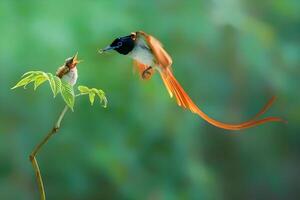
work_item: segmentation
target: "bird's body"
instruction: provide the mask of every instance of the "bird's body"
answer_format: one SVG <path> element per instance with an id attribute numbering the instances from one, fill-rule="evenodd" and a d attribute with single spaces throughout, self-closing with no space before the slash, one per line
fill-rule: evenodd
<path id="1" fill-rule="evenodd" d="M 121 54 L 126 55 L 130 57 L 134 60 L 134 64 L 137 68 L 139 70 L 140 74 L 143 79 L 150 79 L 153 74 L 155 70 L 159 71 L 163 81 L 171 97 L 175 96 L 178 105 L 193 112 L 201 117 L 209 123 L 217 127 L 228 130 L 239 130 L 248 128 L 262 124 L 267 122 L 276 121 L 282 121 L 282 119 L 275 117 L 268 117 L 261 119 L 256 119 L 260 116 L 265 113 L 274 101 L 275 97 L 271 98 L 271 99 L 261 110 L 257 115 L 250 120 L 242 123 L 236 124 L 223 123 L 210 117 L 206 114 L 195 104 L 176 79 L 171 69 L 172 65 L 172 60 L 170 56 L 163 47 L 161 43 L 157 39 L 150 35 L 142 31 L 138 31 L 130 34 L 130 35 L 118 38 L 113 41 L 111 45 L 102 50 L 102 52 L 110 50 L 114 50 Z"/>
<path id="2" fill-rule="evenodd" d="M 72 86 L 76 84 L 78 78 L 77 67 L 71 69 L 62 77 L 62 81 L 63 80 L 71 84 Z"/>
<path id="3" fill-rule="evenodd" d="M 76 83 L 78 78 L 77 65 L 79 62 L 77 59 L 77 53 L 76 55 L 67 59 L 66 60 L 63 66 L 62 66 L 57 70 L 56 75 L 57 76 L 61 79 L 67 82 L 71 85 L 74 86 Z"/>
<path id="4" fill-rule="evenodd" d="M 154 66 L 155 64 L 155 59 L 149 47 L 142 37 L 138 38 L 137 39 L 136 44 L 130 53 L 127 54 L 133 59 L 145 65 L 150 66 Z"/>

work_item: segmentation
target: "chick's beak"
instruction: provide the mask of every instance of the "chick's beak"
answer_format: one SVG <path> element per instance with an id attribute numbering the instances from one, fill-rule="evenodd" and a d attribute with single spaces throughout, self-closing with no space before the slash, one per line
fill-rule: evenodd
<path id="1" fill-rule="evenodd" d="M 73 62 L 72 60 L 74 66 L 82 62 L 84 60 L 78 60 L 78 51 L 73 58 Z"/>

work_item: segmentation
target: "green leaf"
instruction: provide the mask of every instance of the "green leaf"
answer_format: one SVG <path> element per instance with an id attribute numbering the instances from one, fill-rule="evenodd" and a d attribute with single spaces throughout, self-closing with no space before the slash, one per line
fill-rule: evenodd
<path id="1" fill-rule="evenodd" d="M 102 96 L 103 103 L 103 107 L 106 108 L 107 107 L 108 101 L 106 97 L 104 92 L 101 90 L 101 92 L 103 92 L 103 98 Z M 101 102 L 102 104 L 102 101 Z"/>
<path id="2" fill-rule="evenodd" d="M 30 75 L 22 79 L 13 87 L 10 89 L 14 89 L 19 87 L 24 86 L 25 89 L 26 85 L 33 81 L 34 81 L 34 76 L 35 75 L 31 74 Z"/>
<path id="3" fill-rule="evenodd" d="M 79 90 L 81 94 L 85 94 L 90 93 L 90 89 L 88 87 L 84 86 L 80 86 L 82 85 L 78 86 L 78 90 Z"/>
<path id="4" fill-rule="evenodd" d="M 100 103 L 102 103 L 104 108 L 108 107 L 107 106 L 107 102 L 108 103 L 107 99 L 103 90 L 99 90 L 95 88 L 93 88 L 92 91 L 96 93 L 98 96 L 100 100 Z"/>
<path id="5" fill-rule="evenodd" d="M 52 73 L 47 73 L 48 78 L 51 89 L 53 93 L 54 97 L 56 97 L 56 96 L 61 90 L 62 83 L 61 82 L 61 78 L 60 80 L 57 76 L 50 74 Z"/>
<path id="6" fill-rule="evenodd" d="M 54 81 L 55 83 L 56 89 L 56 93 L 53 95 L 56 96 L 60 91 L 61 93 L 61 89 L 62 83 L 60 78 L 56 76 L 53 76 Z"/>
<path id="7" fill-rule="evenodd" d="M 40 85 L 48 80 L 49 83 L 54 96 L 54 97 L 59 93 L 61 93 L 63 99 L 68 106 L 69 107 L 73 110 L 74 105 L 75 101 L 75 97 L 72 84 L 71 86 L 67 81 L 63 81 L 56 76 L 51 74 L 52 73 L 46 73 L 42 71 L 31 71 L 24 73 L 21 80 L 13 87 L 10 89 L 15 89 L 15 88 L 28 85 L 30 82 L 34 82 L 34 90 L 36 90 Z"/>
<path id="8" fill-rule="evenodd" d="M 35 90 L 43 83 L 47 80 L 47 77 L 43 76 L 44 75 L 40 75 L 36 77 L 35 76 L 34 89 Z"/>
<path id="9" fill-rule="evenodd" d="M 54 98 L 58 92 L 57 91 L 56 85 L 53 75 L 51 73 L 47 73 L 48 79 L 51 89 L 53 93 Z"/>
<path id="10" fill-rule="evenodd" d="M 24 77 L 11 89 L 14 89 L 21 86 L 24 86 L 25 89 L 26 85 L 30 83 L 31 82 L 35 82 L 34 85 L 35 85 L 34 89 L 35 89 L 41 84 L 45 81 L 43 77 L 45 77 L 45 75 L 47 80 L 47 76 L 46 73 L 45 73 L 41 71 L 30 71 L 25 73 L 21 76 Z"/>
<path id="11" fill-rule="evenodd" d="M 73 111 L 74 104 L 75 102 L 75 98 L 73 88 L 70 84 L 65 81 L 62 81 L 61 88 L 61 94 L 65 102 L 68 106 Z"/>
<path id="12" fill-rule="evenodd" d="M 85 86 L 81 86 L 83 85 L 79 86 L 78 85 L 78 90 L 79 90 L 81 95 L 89 94 L 87 95 L 89 95 L 89 99 L 92 106 L 93 105 L 95 100 L 95 96 L 97 95 L 99 97 L 101 105 L 102 103 L 103 105 L 103 107 L 107 107 L 107 100 L 105 96 L 105 93 L 101 90 L 99 90 L 95 88 L 89 88 Z"/>
<path id="13" fill-rule="evenodd" d="M 95 98 L 95 93 L 91 92 L 89 94 L 89 98 L 91 105 L 93 105 Z"/>
<path id="14" fill-rule="evenodd" d="M 27 75 L 31 75 L 29 74 L 35 75 L 40 74 L 45 72 L 39 71 L 29 71 L 25 73 L 21 76 L 23 77 Z"/>

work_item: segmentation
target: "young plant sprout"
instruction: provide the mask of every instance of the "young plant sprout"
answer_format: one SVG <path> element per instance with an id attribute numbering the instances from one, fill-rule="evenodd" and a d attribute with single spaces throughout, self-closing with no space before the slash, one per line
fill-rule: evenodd
<path id="1" fill-rule="evenodd" d="M 76 55 L 67 59 L 63 65 L 58 69 L 55 75 L 41 71 L 31 71 L 27 72 L 23 75 L 21 80 L 11 89 L 15 89 L 19 87 L 26 87 L 29 83 L 33 83 L 35 91 L 42 83 L 48 82 L 52 91 L 54 98 L 60 93 L 63 99 L 66 104 L 54 126 L 48 134 L 43 138 L 41 142 L 37 144 L 32 152 L 29 157 L 35 172 L 40 194 L 40 199 L 45 200 L 46 198 L 42 177 L 36 157 L 39 151 L 48 141 L 54 134 L 58 132 L 63 118 L 66 112 L 70 109 L 73 111 L 74 108 L 75 98 L 84 95 L 88 95 L 91 105 L 93 105 L 96 96 L 99 97 L 100 103 L 105 109 L 107 105 L 107 100 L 105 94 L 102 90 L 94 88 L 89 88 L 85 86 L 78 86 L 79 93 L 77 94 L 74 93 L 73 87 L 76 83 L 78 78 L 77 66 L 80 62 L 77 58 L 77 52 Z"/>

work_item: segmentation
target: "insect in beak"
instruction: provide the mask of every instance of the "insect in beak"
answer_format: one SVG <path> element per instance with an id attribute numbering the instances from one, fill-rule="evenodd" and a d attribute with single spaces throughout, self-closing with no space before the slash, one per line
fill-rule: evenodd
<path id="1" fill-rule="evenodd" d="M 120 42 L 115 46 L 110 46 L 110 45 L 102 49 L 98 50 L 98 53 L 101 54 L 107 51 L 113 50 L 118 48 L 122 46 L 122 42 Z"/>
<path id="2" fill-rule="evenodd" d="M 117 47 L 115 47 L 108 46 L 104 48 L 99 50 L 98 52 L 101 54 L 105 52 L 106 51 L 113 50 Z"/>

